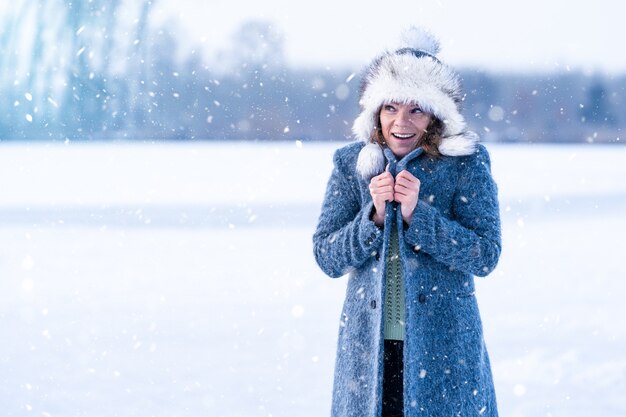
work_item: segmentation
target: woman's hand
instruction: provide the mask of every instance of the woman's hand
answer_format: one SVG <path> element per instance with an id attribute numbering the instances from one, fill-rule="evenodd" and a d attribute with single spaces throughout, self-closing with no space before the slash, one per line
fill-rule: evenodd
<path id="1" fill-rule="evenodd" d="M 400 203 L 401 207 L 402 218 L 407 225 L 411 223 L 412 216 L 418 201 L 420 186 L 420 180 L 414 176 L 407 170 L 404 170 L 396 175 L 393 191 L 393 199 L 399 203 Z"/>
<path id="2" fill-rule="evenodd" d="M 384 224 L 385 206 L 387 201 L 394 201 L 394 179 L 390 172 L 387 170 L 379 175 L 372 178 L 370 182 L 369 189 L 374 205 L 374 212 L 372 216 L 372 219 L 377 226 L 380 227 Z"/>

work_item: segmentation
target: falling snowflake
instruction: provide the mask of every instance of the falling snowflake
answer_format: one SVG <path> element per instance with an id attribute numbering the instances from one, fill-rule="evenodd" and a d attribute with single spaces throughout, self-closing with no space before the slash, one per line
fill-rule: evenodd
<path id="1" fill-rule="evenodd" d="M 514 387 L 513 391 L 515 396 L 519 397 L 524 396 L 526 392 L 526 388 L 524 385 L 520 384 L 516 384 Z"/>
<path id="2" fill-rule="evenodd" d="M 294 305 L 291 310 L 291 315 L 295 318 L 301 318 L 304 314 L 304 307 L 301 305 Z"/>

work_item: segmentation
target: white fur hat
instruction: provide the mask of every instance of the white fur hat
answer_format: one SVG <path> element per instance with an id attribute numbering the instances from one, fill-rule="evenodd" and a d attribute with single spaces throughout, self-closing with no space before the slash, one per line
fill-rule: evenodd
<path id="1" fill-rule="evenodd" d="M 442 140 L 438 149 L 441 154 L 450 156 L 467 155 L 474 152 L 478 138 L 475 133 L 467 131 L 465 120 L 461 113 L 462 92 L 459 75 L 441 62 L 436 56 L 439 51 L 439 41 L 428 31 L 415 27 L 410 27 L 403 33 L 400 44 L 397 49 L 387 51 L 373 60 L 366 69 L 361 84 L 360 100 L 361 112 L 354 122 L 352 130 L 356 138 L 367 143 L 373 142 L 372 135 L 378 124 L 378 115 L 380 107 L 384 104 L 392 102 L 409 103 L 417 103 L 423 110 L 432 114 L 443 122 Z M 360 167 L 371 172 L 378 171 L 380 161 L 374 161 L 378 166 L 366 166 Z M 363 149 L 365 153 L 374 151 L 373 146 L 368 150 Z M 360 155 L 359 160 L 363 159 L 366 155 Z M 368 156 L 378 158 L 378 154 Z M 365 165 L 372 165 L 361 161 Z"/>

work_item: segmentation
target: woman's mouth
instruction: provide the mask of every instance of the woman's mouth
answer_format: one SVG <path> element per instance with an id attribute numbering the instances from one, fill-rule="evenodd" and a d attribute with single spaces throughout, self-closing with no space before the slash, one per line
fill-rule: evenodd
<path id="1" fill-rule="evenodd" d="M 415 136 L 415 133 L 408 133 L 404 134 L 400 133 L 392 133 L 392 136 L 398 139 L 404 140 L 412 138 Z"/>

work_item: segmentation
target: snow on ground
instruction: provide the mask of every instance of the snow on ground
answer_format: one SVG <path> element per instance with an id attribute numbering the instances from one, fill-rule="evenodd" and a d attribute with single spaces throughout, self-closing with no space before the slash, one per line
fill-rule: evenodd
<path id="1" fill-rule="evenodd" d="M 331 163 L 332 151 L 341 144 L 84 144 L 56 145 L 31 143 L 0 145 L 0 402 L 3 416 L 269 416 L 280 417 L 328 415 L 338 321 L 346 280 L 326 278 L 314 263 L 310 243 Z M 625 272 L 622 241 L 626 225 L 626 147 L 490 145 L 494 175 L 500 188 L 504 249 L 500 264 L 491 276 L 477 280 L 478 296 L 495 377 L 501 416 L 626 416 L 626 333 Z"/>

